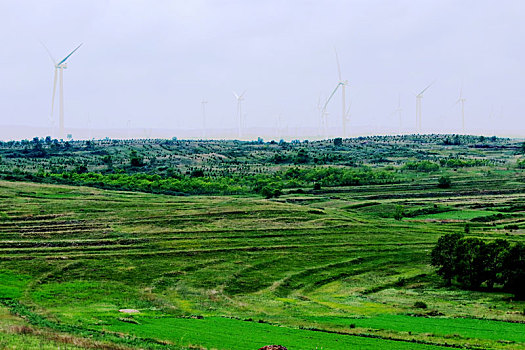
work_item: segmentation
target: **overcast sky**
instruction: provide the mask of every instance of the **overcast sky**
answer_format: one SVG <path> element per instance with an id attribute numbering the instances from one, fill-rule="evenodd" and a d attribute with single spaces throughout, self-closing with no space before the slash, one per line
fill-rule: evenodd
<path id="1" fill-rule="evenodd" d="M 435 84 L 427 90 L 422 101 L 423 132 L 461 132 L 461 110 L 456 101 L 462 88 L 465 104 L 466 132 L 525 136 L 524 106 L 525 63 L 525 2 L 516 0 L 472 1 L 445 0 L 281 1 L 122 0 L 56 1 L 1 0 L 0 5 L 0 125 L 20 125 L 45 126 L 49 124 L 54 67 L 40 41 L 44 42 L 57 59 L 61 59 L 79 44 L 84 44 L 69 60 L 64 75 L 66 128 L 86 128 L 90 119 L 92 128 L 126 128 L 127 123 L 136 128 L 197 129 L 202 125 L 201 99 L 207 99 L 207 119 L 209 128 L 235 128 L 237 124 L 236 103 L 232 91 L 246 91 L 243 107 L 247 127 L 275 127 L 280 113 L 284 127 L 317 127 L 319 123 L 318 98 L 325 100 L 338 82 L 334 46 L 338 50 L 343 78 L 349 81 L 347 100 L 351 102 L 349 134 L 394 133 L 400 130 L 398 115 L 394 113 L 400 97 L 402 112 L 401 130 L 414 131 L 416 94 L 435 79 Z M 338 91 L 328 108 L 328 123 L 333 128 L 341 126 L 341 95 Z"/>

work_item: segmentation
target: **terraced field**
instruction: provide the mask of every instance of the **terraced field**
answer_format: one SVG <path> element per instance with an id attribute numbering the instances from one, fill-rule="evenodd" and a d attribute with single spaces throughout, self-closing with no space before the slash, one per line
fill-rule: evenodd
<path id="1" fill-rule="evenodd" d="M 456 173 L 453 189 L 437 189 L 434 179 L 427 177 L 404 184 L 366 186 L 290 194 L 271 200 L 254 197 L 179 197 L 27 183 L 0 182 L 0 294 L 3 314 L 12 316 L 0 317 L 0 343 L 9 346 L 19 339 L 51 348 L 58 343 L 79 347 L 112 348 L 183 348 L 254 349 L 272 343 L 281 343 L 291 349 L 338 349 L 361 348 L 417 349 L 449 346 L 470 348 L 525 349 L 525 303 L 513 300 L 509 294 L 484 291 L 472 292 L 444 287 L 429 265 L 429 253 L 439 236 L 445 233 L 462 231 L 466 221 L 472 226 L 471 234 L 488 239 L 501 237 L 521 241 L 524 230 L 524 207 L 525 185 L 522 174 L 503 171 L 478 176 Z M 394 209 L 403 205 L 406 217 L 400 221 L 393 219 Z M 519 228 L 511 231 L 503 228 L 511 222 Z M 426 309 L 414 307 L 416 301 L 429 305 Z M 136 309 L 139 313 L 121 313 L 119 309 Z"/>

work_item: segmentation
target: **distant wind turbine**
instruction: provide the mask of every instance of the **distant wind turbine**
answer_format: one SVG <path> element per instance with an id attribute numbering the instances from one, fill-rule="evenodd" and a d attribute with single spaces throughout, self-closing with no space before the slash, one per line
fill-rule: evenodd
<path id="1" fill-rule="evenodd" d="M 276 133 L 277 139 L 281 139 L 282 137 L 282 115 L 280 112 L 277 117 L 276 124 Z"/>
<path id="2" fill-rule="evenodd" d="M 341 69 L 339 60 L 337 50 L 334 48 L 338 70 L 339 84 L 338 86 L 341 86 L 342 94 L 342 119 L 343 133 L 343 137 L 346 138 L 346 130 L 349 112 L 349 109 L 347 112 L 346 105 L 346 87 L 348 84 L 348 80 L 343 80 L 342 77 Z"/>
<path id="3" fill-rule="evenodd" d="M 53 62 L 55 68 L 52 98 L 51 115 L 51 120 L 53 120 L 54 109 L 55 93 L 56 93 L 57 75 L 59 78 L 59 135 L 60 138 L 64 138 L 64 115 L 63 76 L 63 70 L 67 68 L 67 59 L 82 46 L 82 43 L 79 45 L 64 58 L 59 62 L 57 63 L 46 46 L 42 43 L 48 54 Z"/>
<path id="4" fill-rule="evenodd" d="M 423 97 L 424 92 L 431 87 L 434 83 L 433 81 L 418 94 L 416 94 L 416 125 L 418 132 L 421 132 L 422 128 L 422 117 L 421 100 Z"/>
<path id="5" fill-rule="evenodd" d="M 457 99 L 456 104 L 461 103 L 461 107 L 462 123 L 462 133 L 465 134 L 465 121 L 464 108 L 464 104 L 466 100 L 462 95 L 462 89 L 461 87 L 458 101 Z"/>
<path id="6" fill-rule="evenodd" d="M 241 139 L 242 135 L 243 123 L 242 106 L 242 102 L 244 99 L 243 95 L 244 96 L 246 92 L 246 89 L 242 94 L 238 95 L 234 90 L 233 93 L 237 101 L 238 121 L 238 138 Z"/>
<path id="7" fill-rule="evenodd" d="M 399 94 L 398 99 L 398 105 L 396 109 L 389 115 L 391 116 L 396 114 L 398 115 L 399 129 L 400 134 L 402 130 L 402 113 L 403 109 L 401 107 L 401 99 Z"/>
<path id="8" fill-rule="evenodd" d="M 206 139 L 207 135 L 206 134 L 207 129 L 206 128 L 206 111 L 205 107 L 208 102 L 208 101 L 204 99 L 201 101 L 202 109 L 202 121 L 203 135 L 203 139 Z"/>
<path id="9" fill-rule="evenodd" d="M 336 86 L 332 92 L 329 96 L 322 109 L 321 116 L 325 124 L 325 130 L 326 128 L 326 109 L 330 101 L 340 87 L 342 92 L 342 117 L 343 137 L 346 137 L 346 129 L 348 118 L 349 112 L 346 108 L 346 86 L 348 85 L 348 81 L 342 79 L 341 69 L 337 52 L 334 48 L 335 51 L 338 73 L 339 80 Z M 326 131 L 325 134 L 326 137 Z"/>

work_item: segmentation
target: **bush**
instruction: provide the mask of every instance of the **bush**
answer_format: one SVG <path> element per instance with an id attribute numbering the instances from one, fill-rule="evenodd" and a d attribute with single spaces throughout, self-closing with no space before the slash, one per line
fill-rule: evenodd
<path id="1" fill-rule="evenodd" d="M 193 170 L 190 174 L 190 176 L 191 178 L 195 178 L 204 177 L 204 171 L 201 169 L 197 169 Z"/>
<path id="2" fill-rule="evenodd" d="M 435 163 L 429 161 L 423 160 L 425 161 L 415 162 L 409 162 L 404 165 L 403 169 L 414 170 L 420 172 L 430 172 L 439 170 L 439 165 Z"/>
<path id="3" fill-rule="evenodd" d="M 130 162 L 131 166 L 135 167 L 139 167 L 144 165 L 143 161 L 143 157 L 138 155 L 136 151 L 134 150 L 133 149 L 130 153 Z"/>
<path id="4" fill-rule="evenodd" d="M 452 183 L 451 179 L 447 176 L 441 176 L 438 181 L 438 187 L 441 188 L 450 188 Z"/>
<path id="5" fill-rule="evenodd" d="M 418 301 L 414 303 L 414 307 L 416 308 L 425 309 L 427 308 L 427 304 L 421 301 Z"/>
<path id="6" fill-rule="evenodd" d="M 399 205 L 396 205 L 394 215 L 394 219 L 400 221 L 404 216 L 404 210 L 403 206 Z"/>
<path id="7" fill-rule="evenodd" d="M 261 189 L 260 193 L 267 199 L 275 197 L 279 197 L 282 193 L 280 189 L 269 187 L 271 186 L 266 186 Z"/>

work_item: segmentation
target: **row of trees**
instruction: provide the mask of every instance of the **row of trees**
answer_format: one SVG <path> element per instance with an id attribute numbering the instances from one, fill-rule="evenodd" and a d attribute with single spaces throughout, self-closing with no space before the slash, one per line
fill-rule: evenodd
<path id="1" fill-rule="evenodd" d="M 466 167 L 489 166 L 493 164 L 492 161 L 485 159 L 468 159 L 454 158 L 443 158 L 439 159 L 439 165 L 438 163 L 426 160 L 418 161 L 410 161 L 406 163 L 403 167 L 403 169 L 411 170 L 421 172 L 431 172 L 439 170 L 441 165 L 441 167 L 456 168 Z"/>
<path id="2" fill-rule="evenodd" d="M 137 172 L 126 172 L 101 173 L 89 172 L 87 166 L 81 165 L 76 167 L 74 171 L 58 173 L 40 171 L 36 174 L 21 172 L 16 173 L 0 174 L 2 178 L 10 180 L 18 180 L 98 187 L 107 189 L 126 190 L 170 194 L 236 194 L 257 193 L 269 198 L 279 196 L 283 189 L 312 187 L 317 183 L 317 190 L 322 186 L 349 186 L 384 183 L 390 183 L 398 181 L 395 172 L 371 169 L 366 167 L 358 168 L 321 167 L 309 168 L 301 168 L 295 167 L 267 174 L 262 173 L 254 174 L 235 174 L 212 176 L 206 176 L 203 170 L 197 168 L 185 174 L 167 169 L 164 173 L 152 174 Z M 131 160 L 135 166 L 140 166 L 142 159 L 136 154 L 132 154 Z"/>
<path id="3" fill-rule="evenodd" d="M 441 236 L 431 254 L 431 264 L 437 268 L 437 273 L 444 278 L 447 284 L 457 283 L 464 288 L 477 289 L 484 285 L 491 289 L 497 286 L 521 298 L 525 297 L 525 244 L 521 243 L 512 244 L 505 240 L 499 239 L 490 242 L 486 242 L 478 238 L 466 237 L 462 234 L 457 233 Z"/>

